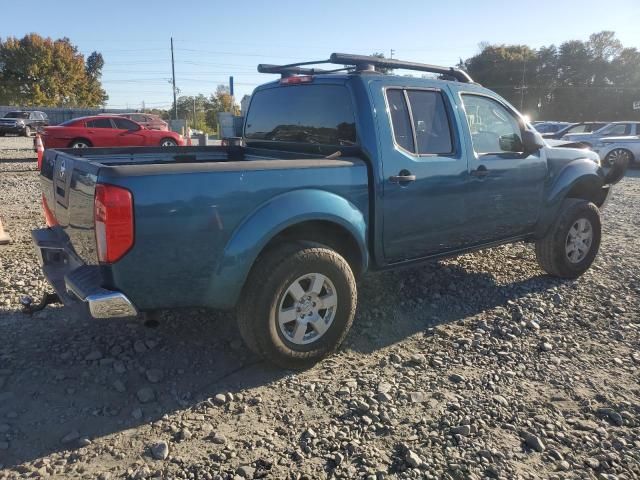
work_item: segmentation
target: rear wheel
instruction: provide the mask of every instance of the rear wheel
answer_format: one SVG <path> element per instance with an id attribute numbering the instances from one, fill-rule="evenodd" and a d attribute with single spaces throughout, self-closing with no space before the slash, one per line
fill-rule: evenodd
<path id="1" fill-rule="evenodd" d="M 24 136 L 26 137 L 30 137 L 31 135 L 31 130 L 30 126 L 26 125 L 24 131 Z"/>
<path id="2" fill-rule="evenodd" d="M 177 142 L 173 139 L 169 138 L 165 138 L 161 140 L 160 145 L 160 146 L 165 147 L 173 147 L 177 146 Z"/>
<path id="3" fill-rule="evenodd" d="M 601 222 L 599 210 L 593 203 L 579 199 L 567 199 L 563 204 L 559 218 L 544 238 L 537 241 L 535 249 L 538 262 L 542 269 L 551 275 L 562 278 L 576 278 L 583 274 L 592 264 L 597 254 L 601 239 Z"/>
<path id="4" fill-rule="evenodd" d="M 344 258 L 329 248 L 301 243 L 281 245 L 262 256 L 252 271 L 245 287 L 238 311 L 238 323 L 240 332 L 248 347 L 256 353 L 285 368 L 303 368 L 311 365 L 335 350 L 347 335 L 354 318 L 357 300 L 357 290 L 352 270 Z"/>
<path id="5" fill-rule="evenodd" d="M 83 139 L 79 139 L 71 142 L 69 146 L 71 148 L 87 148 L 91 147 L 91 145 L 89 141 Z"/>

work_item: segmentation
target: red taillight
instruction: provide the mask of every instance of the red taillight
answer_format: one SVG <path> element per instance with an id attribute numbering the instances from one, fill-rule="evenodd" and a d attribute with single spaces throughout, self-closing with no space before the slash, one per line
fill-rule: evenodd
<path id="1" fill-rule="evenodd" d="M 58 224 L 57 220 L 56 220 L 55 216 L 49 207 L 45 196 L 43 192 L 42 197 L 42 206 L 46 224 L 48 227 L 52 227 Z"/>
<path id="2" fill-rule="evenodd" d="M 309 75 L 303 75 L 299 76 L 293 76 L 287 77 L 280 79 L 280 84 L 288 85 L 292 85 L 304 83 L 309 83 L 313 81 L 313 76 Z"/>
<path id="3" fill-rule="evenodd" d="M 133 206 L 132 194 L 127 189 L 113 185 L 97 184 L 95 189 L 94 212 L 95 231 L 98 256 L 99 261 L 105 263 L 112 263 L 117 261 L 125 255 L 133 245 L 134 241 Z"/>

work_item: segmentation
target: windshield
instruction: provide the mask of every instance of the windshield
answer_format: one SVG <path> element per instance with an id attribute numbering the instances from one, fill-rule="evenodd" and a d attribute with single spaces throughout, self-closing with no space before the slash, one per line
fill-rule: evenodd
<path id="1" fill-rule="evenodd" d="M 28 119 L 29 117 L 29 112 L 10 112 L 6 114 L 4 118 L 13 118 Z"/>
<path id="2" fill-rule="evenodd" d="M 76 123 L 79 119 L 80 118 L 75 118 L 63 122 L 57 125 L 62 126 L 67 126 Z"/>

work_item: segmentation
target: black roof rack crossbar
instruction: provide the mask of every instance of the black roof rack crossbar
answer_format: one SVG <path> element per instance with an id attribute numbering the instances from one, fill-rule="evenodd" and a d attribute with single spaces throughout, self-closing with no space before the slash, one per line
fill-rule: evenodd
<path id="1" fill-rule="evenodd" d="M 394 69 L 401 69 L 428 72 L 451 77 L 460 82 L 467 83 L 474 83 L 469 75 L 462 70 L 450 67 L 445 67 L 399 60 L 382 58 L 371 56 L 367 56 L 337 53 L 333 53 L 330 57 L 331 63 L 346 65 L 355 65 L 358 70 L 369 70 L 371 66 Z"/>
<path id="2" fill-rule="evenodd" d="M 401 69 L 434 73 L 441 75 L 445 77 L 450 77 L 462 83 L 473 83 L 471 77 L 463 70 L 451 67 L 445 67 L 405 61 L 394 59 L 381 58 L 373 56 L 358 55 L 339 53 L 332 53 L 329 59 L 325 60 L 302 62 L 283 65 L 276 65 L 262 64 L 258 65 L 258 71 L 262 73 L 277 73 L 285 77 L 297 74 L 303 74 L 310 75 L 322 73 L 329 73 L 346 70 L 354 69 L 361 72 L 375 71 L 375 67 L 394 69 Z M 313 68 L 298 68 L 301 66 L 321 64 L 328 64 L 342 65 L 346 68 L 331 70 L 324 70 Z"/>

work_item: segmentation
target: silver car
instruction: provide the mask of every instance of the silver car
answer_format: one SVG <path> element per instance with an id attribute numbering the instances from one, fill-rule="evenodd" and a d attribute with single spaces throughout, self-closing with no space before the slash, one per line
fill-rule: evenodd
<path id="1" fill-rule="evenodd" d="M 611 166 L 615 163 L 623 161 L 627 161 L 631 164 L 640 164 L 640 136 L 608 137 L 597 140 L 591 149 L 599 154 L 602 164 L 606 166 Z"/>
<path id="2" fill-rule="evenodd" d="M 640 136 L 640 122 L 634 121 L 625 121 L 623 122 L 612 122 L 594 132 L 588 133 L 579 133 L 566 135 L 562 137 L 562 140 L 574 142 L 580 142 L 590 147 L 594 145 L 598 140 L 607 137 Z"/>

